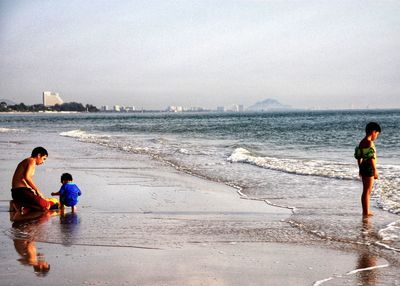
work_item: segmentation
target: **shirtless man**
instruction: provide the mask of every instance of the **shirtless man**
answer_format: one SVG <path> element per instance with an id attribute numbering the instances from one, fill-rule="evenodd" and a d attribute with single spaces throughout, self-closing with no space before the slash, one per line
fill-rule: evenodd
<path id="1" fill-rule="evenodd" d="M 20 211 L 22 207 L 44 211 L 49 209 L 50 205 L 34 182 L 33 178 L 36 166 L 44 163 L 48 156 L 48 152 L 42 147 L 36 147 L 32 152 L 31 156 L 25 159 L 19 163 L 15 171 L 12 181 L 12 189 L 11 191 L 13 200 L 10 204 L 10 211 Z"/>

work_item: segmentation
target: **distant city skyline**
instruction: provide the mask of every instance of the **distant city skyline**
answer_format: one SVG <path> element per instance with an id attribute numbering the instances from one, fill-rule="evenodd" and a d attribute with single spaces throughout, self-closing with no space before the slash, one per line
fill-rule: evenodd
<path id="1" fill-rule="evenodd" d="M 240 105 L 249 106 L 264 99 L 273 98 L 284 104 L 297 108 L 400 108 L 400 1 L 343 0 L 333 1 L 246 0 L 184 1 L 124 1 L 112 2 L 100 0 L 88 1 L 67 0 L 51 1 L 20 1 L 2 0 L 0 4 L 0 98 L 28 104 L 40 103 L 42 91 L 51 90 L 60 93 L 65 102 L 75 101 L 99 106 L 116 104 L 147 109 L 162 109 L 171 105 L 214 109 L 218 106 Z"/>

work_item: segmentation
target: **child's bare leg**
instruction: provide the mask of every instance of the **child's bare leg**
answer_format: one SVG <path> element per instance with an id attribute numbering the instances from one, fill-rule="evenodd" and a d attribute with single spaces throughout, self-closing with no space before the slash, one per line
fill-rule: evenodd
<path id="1" fill-rule="evenodd" d="M 60 212 L 60 213 L 64 213 L 64 206 L 60 201 L 60 206 L 59 204 L 60 208 L 59 206 Z"/>
<path id="2" fill-rule="evenodd" d="M 363 210 L 363 215 L 366 216 L 372 216 L 373 214 L 370 210 L 370 196 L 373 188 L 374 178 L 375 177 L 362 177 L 363 185 L 363 192 L 361 197 L 361 201 Z"/>
<path id="3" fill-rule="evenodd" d="M 75 206 L 71 206 L 71 212 L 74 213 L 75 211 Z"/>

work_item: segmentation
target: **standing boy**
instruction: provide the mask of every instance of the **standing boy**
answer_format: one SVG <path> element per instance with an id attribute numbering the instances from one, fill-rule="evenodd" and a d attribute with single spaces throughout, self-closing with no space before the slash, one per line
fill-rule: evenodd
<path id="1" fill-rule="evenodd" d="M 44 163 L 48 156 L 47 150 L 42 147 L 37 147 L 32 150 L 31 156 L 25 159 L 19 163 L 14 173 L 12 180 L 12 188 L 11 190 L 13 201 L 10 202 L 10 211 L 21 211 L 22 207 L 36 210 L 45 211 L 49 209 L 50 205 L 34 182 L 33 178 L 35 171 L 36 166 Z"/>
<path id="2" fill-rule="evenodd" d="M 359 146 L 356 147 L 355 154 L 359 168 L 359 173 L 362 178 L 363 186 L 363 192 L 361 198 L 363 213 L 364 216 L 372 216 L 373 214 L 370 210 L 370 196 L 373 188 L 374 180 L 379 177 L 376 165 L 377 156 L 374 142 L 378 137 L 381 131 L 381 128 L 378 123 L 371 122 L 366 125 L 366 134 L 364 138 L 360 141 Z"/>

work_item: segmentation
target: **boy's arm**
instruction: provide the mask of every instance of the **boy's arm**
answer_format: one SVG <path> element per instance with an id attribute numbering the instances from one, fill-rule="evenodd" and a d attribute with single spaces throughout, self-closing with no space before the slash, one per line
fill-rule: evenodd
<path id="1" fill-rule="evenodd" d="M 376 167 L 376 160 L 375 158 L 371 158 L 371 163 L 374 173 L 374 179 L 378 179 L 379 177 L 378 171 Z"/>
<path id="2" fill-rule="evenodd" d="M 57 192 L 52 192 L 51 195 L 54 196 L 61 196 L 63 194 L 64 190 L 64 185 L 63 185 L 59 188 L 61 189 Z"/>
<path id="3" fill-rule="evenodd" d="M 25 181 L 31 189 L 35 191 L 37 195 L 43 198 L 44 198 L 43 194 L 41 192 L 34 182 L 33 180 L 33 176 L 35 169 L 36 164 L 35 163 L 33 160 L 29 160 L 27 168 L 25 174 L 24 179 Z"/>

